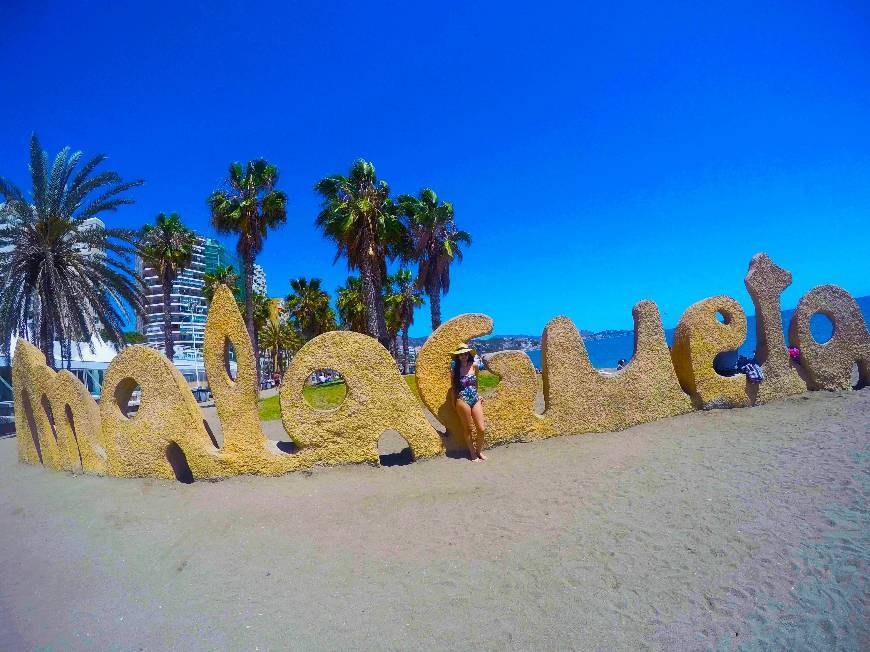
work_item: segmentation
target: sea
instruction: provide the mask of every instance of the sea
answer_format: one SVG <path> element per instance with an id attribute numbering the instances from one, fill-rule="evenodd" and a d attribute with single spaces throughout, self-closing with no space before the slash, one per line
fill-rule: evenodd
<path id="1" fill-rule="evenodd" d="M 591 364 L 597 368 L 614 368 L 620 359 L 630 360 L 633 354 L 634 342 L 634 332 L 630 332 L 607 339 L 585 341 Z M 819 342 L 826 342 L 833 334 L 833 325 L 825 315 L 817 314 L 811 319 L 810 326 L 813 337 Z M 757 343 L 755 325 L 755 316 L 747 316 L 747 337 L 738 350 L 739 355 L 753 358 Z M 865 319 L 865 323 L 870 325 L 870 296 L 864 296 L 856 299 Z M 794 309 L 782 310 L 783 332 L 788 340 L 788 328 Z M 526 351 L 537 370 L 541 370 L 541 349 Z M 675 328 L 665 330 L 668 345 L 672 346 Z"/>

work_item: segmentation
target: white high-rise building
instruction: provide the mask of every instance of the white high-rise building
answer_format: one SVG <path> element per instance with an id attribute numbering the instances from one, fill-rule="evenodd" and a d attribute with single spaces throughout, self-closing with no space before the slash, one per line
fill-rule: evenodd
<path id="1" fill-rule="evenodd" d="M 189 381 L 204 378 L 202 363 L 202 350 L 207 312 L 207 305 L 203 294 L 205 267 L 204 254 L 205 238 L 197 236 L 190 265 L 179 274 L 173 283 L 169 298 L 171 327 L 174 351 L 174 362 Z M 163 289 L 161 281 L 155 270 L 146 266 L 138 259 L 138 270 L 145 283 L 146 313 L 144 319 L 144 333 L 148 345 L 164 353 Z"/>
<path id="2" fill-rule="evenodd" d="M 203 344 L 208 305 L 203 292 L 206 273 L 211 273 L 220 267 L 231 266 L 238 275 L 241 267 L 237 259 L 216 240 L 197 236 L 190 265 L 177 276 L 170 292 L 170 316 L 174 350 L 174 363 L 188 381 L 200 385 L 205 382 L 203 359 Z M 165 353 L 164 340 L 163 297 L 162 285 L 156 271 L 144 265 L 140 258 L 137 262 L 137 268 L 145 283 L 146 314 L 140 326 L 148 345 Z"/>

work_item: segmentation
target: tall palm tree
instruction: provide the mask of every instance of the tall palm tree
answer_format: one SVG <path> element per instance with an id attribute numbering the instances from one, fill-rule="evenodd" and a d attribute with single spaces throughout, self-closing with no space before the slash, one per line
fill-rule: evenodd
<path id="1" fill-rule="evenodd" d="M 461 262 L 463 255 L 460 245 L 471 245 L 471 238 L 468 233 L 457 229 L 454 218 L 454 209 L 450 202 L 439 202 L 436 192 L 426 187 L 420 191 L 417 197 L 403 195 L 397 200 L 401 213 L 406 219 L 413 246 L 412 258 L 418 262 L 417 284 L 424 289 L 429 299 L 432 330 L 436 329 L 441 322 L 440 296 L 448 293 L 450 285 L 450 265 L 456 260 Z"/>
<path id="2" fill-rule="evenodd" d="M 359 277 L 351 276 L 347 280 L 345 286 L 341 286 L 337 290 L 336 308 L 343 327 L 355 332 L 366 333 L 366 308 L 363 300 L 362 283 Z"/>
<path id="3" fill-rule="evenodd" d="M 402 268 L 392 278 L 396 288 L 393 300 L 402 332 L 402 347 L 403 373 L 410 374 L 409 335 L 409 327 L 413 325 L 415 309 L 423 303 L 422 294 L 410 270 Z"/>
<path id="4" fill-rule="evenodd" d="M 253 346 L 255 359 L 258 359 L 257 331 L 254 321 L 253 275 L 256 256 L 261 252 L 268 230 L 276 228 L 286 222 L 286 194 L 275 188 L 278 178 L 278 169 L 263 159 L 249 161 L 245 167 L 237 161 L 230 165 L 227 179 L 228 189 L 215 191 L 208 199 L 212 223 L 218 232 L 226 234 L 232 233 L 238 235 L 237 251 L 243 263 L 246 326 Z"/>
<path id="5" fill-rule="evenodd" d="M 350 269 L 359 270 L 366 313 L 366 333 L 378 339 L 386 347 L 389 343 L 385 320 L 382 290 L 386 269 L 386 258 L 393 252 L 392 245 L 402 239 L 403 226 L 398 219 L 395 205 L 390 198 L 390 189 L 386 181 L 378 180 L 372 163 L 359 159 L 353 165 L 348 176 L 336 175 L 323 178 L 313 188 L 323 197 L 322 208 L 315 222 L 326 236 L 334 240 L 337 246 L 336 260 L 345 255 Z"/>
<path id="6" fill-rule="evenodd" d="M 195 233 L 182 224 L 180 217 L 177 213 L 166 214 L 161 213 L 156 216 L 155 225 L 145 225 L 142 230 L 142 234 L 139 246 L 140 255 L 145 265 L 154 269 L 161 283 L 163 297 L 162 302 L 163 315 L 164 349 L 166 357 L 171 361 L 174 357 L 174 345 L 171 318 L 171 290 L 176 279 L 183 270 L 191 265 L 196 238 Z"/>
<path id="7" fill-rule="evenodd" d="M 62 361 L 70 361 L 72 342 L 89 342 L 94 334 L 104 332 L 109 342 L 119 349 L 124 346 L 124 325 L 131 314 L 144 312 L 142 282 L 131 266 L 137 232 L 127 229 L 105 228 L 97 216 L 134 202 L 123 193 L 144 183 L 140 180 L 126 182 L 114 171 L 95 172 L 106 156 L 98 155 L 80 165 L 82 153 L 63 148 L 50 165 L 37 137 L 33 133 L 30 144 L 31 198 L 27 199 L 15 183 L 0 177 L 0 319 L 0 330 L 7 350 L 14 334 L 26 338 L 42 350 L 50 367 L 55 367 L 54 341 L 60 341 Z"/>
<path id="8" fill-rule="evenodd" d="M 232 292 L 237 300 L 239 296 L 239 289 L 237 285 L 239 278 L 232 265 L 216 267 L 213 272 L 206 272 L 204 275 L 203 295 L 209 304 L 211 303 L 216 287 L 221 284 L 226 285 Z"/>
<path id="9" fill-rule="evenodd" d="M 335 313 L 330 306 L 330 297 L 321 287 L 321 280 L 317 278 L 308 279 L 301 277 L 290 281 L 292 291 L 287 297 L 285 305 L 288 316 L 297 327 L 307 341 L 320 334 L 335 329 L 336 325 Z"/>

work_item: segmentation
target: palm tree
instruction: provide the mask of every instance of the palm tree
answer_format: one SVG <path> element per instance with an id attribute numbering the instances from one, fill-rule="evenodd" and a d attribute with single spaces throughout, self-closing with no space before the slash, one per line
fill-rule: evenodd
<path id="1" fill-rule="evenodd" d="M 377 179 L 374 166 L 370 162 L 360 159 L 355 161 L 348 176 L 336 175 L 323 178 L 313 187 L 323 198 L 322 208 L 316 222 L 326 236 L 334 240 L 337 246 L 336 260 L 342 256 L 346 256 L 349 268 L 359 270 L 364 304 L 366 308 L 366 333 L 378 339 L 386 347 L 389 342 L 385 321 L 382 290 L 386 269 L 386 258 L 393 253 L 392 245 L 402 239 L 403 228 L 397 216 L 396 208 L 389 196 L 390 190 L 386 181 Z"/>
<path id="2" fill-rule="evenodd" d="M 415 308 L 423 303 L 421 292 L 410 271 L 402 268 L 392 278 L 396 288 L 393 300 L 402 332 L 403 373 L 410 374 L 409 336 L 409 327 L 413 325 Z"/>
<path id="3" fill-rule="evenodd" d="M 363 299 L 362 284 L 359 277 L 351 276 L 347 278 L 345 286 L 341 286 L 337 290 L 336 308 L 343 327 L 355 332 L 366 333 L 366 309 Z"/>
<path id="4" fill-rule="evenodd" d="M 237 285 L 239 278 L 234 269 L 231 265 L 216 267 L 213 272 L 206 272 L 204 275 L 203 295 L 209 304 L 211 303 L 216 287 L 220 284 L 226 285 L 232 292 L 234 297 L 238 300 L 239 296 L 239 289 Z"/>
<path id="5" fill-rule="evenodd" d="M 252 307 L 252 316 L 255 332 L 257 334 L 255 351 L 257 363 L 256 368 L 258 381 L 260 377 L 261 365 L 263 358 L 259 346 L 259 336 L 270 319 L 281 311 L 276 310 L 275 299 L 270 299 L 264 293 L 255 292 L 250 296 L 250 300 Z M 244 312 L 246 305 L 246 300 L 236 297 L 237 304 L 240 312 Z"/>
<path id="6" fill-rule="evenodd" d="M 252 305 L 252 314 L 255 330 L 257 333 L 272 316 L 274 312 L 273 300 L 268 298 L 265 294 L 255 292 L 250 296 L 250 301 Z M 241 312 L 245 307 L 246 301 L 241 299 L 236 299 Z"/>
<path id="7" fill-rule="evenodd" d="M 278 169 L 263 159 L 249 161 L 245 167 L 239 161 L 230 164 L 227 182 L 230 189 L 214 191 L 208 199 L 212 223 L 218 232 L 226 234 L 233 233 L 239 236 L 237 250 L 243 262 L 245 308 L 244 310 L 247 329 L 252 343 L 255 359 L 258 359 L 257 331 L 254 321 L 253 275 L 256 256 L 261 252 L 268 230 L 282 225 L 286 220 L 286 195 L 275 188 L 278 178 Z"/>
<path id="8" fill-rule="evenodd" d="M 62 361 L 70 361 L 72 342 L 90 342 L 93 335 L 103 331 L 108 341 L 118 349 L 124 346 L 124 327 L 131 314 L 144 312 L 142 281 L 130 266 L 135 252 L 136 232 L 128 229 L 105 228 L 97 216 L 134 202 L 123 195 L 126 191 L 142 184 L 140 180 L 126 182 L 114 171 L 94 172 L 107 157 L 99 154 L 77 167 L 82 159 L 81 151 L 70 155 L 68 146 L 62 149 L 49 167 L 47 154 L 33 133 L 30 144 L 31 199 L 27 199 L 17 186 L 5 178 L 0 178 L 0 272 L 0 328 L 7 351 L 13 335 L 24 337 L 43 350 L 48 366 L 55 367 L 54 341 L 60 341 Z"/>
<path id="9" fill-rule="evenodd" d="M 395 276 L 388 276 L 383 288 L 385 311 L 385 322 L 389 339 L 388 350 L 398 365 L 399 360 L 398 351 L 398 334 L 401 329 L 401 314 L 399 309 L 400 297 L 394 286 Z"/>
<path id="10" fill-rule="evenodd" d="M 278 318 L 274 319 L 270 318 L 260 331 L 259 337 L 262 348 L 269 353 L 271 360 L 271 367 L 273 372 L 277 371 L 282 377 L 286 368 L 286 364 L 289 359 L 303 344 L 303 340 L 300 334 L 286 321 Z"/>
<path id="11" fill-rule="evenodd" d="M 140 255 L 145 265 L 154 269 L 161 283 L 163 296 L 162 303 L 163 315 L 164 349 L 166 357 L 171 361 L 174 357 L 174 347 L 171 318 L 171 289 L 178 275 L 192 263 L 193 249 L 196 243 L 196 234 L 181 223 L 178 213 L 165 214 L 161 213 L 156 216 L 155 225 L 145 225 L 142 230 L 141 240 L 139 245 Z"/>
<path id="12" fill-rule="evenodd" d="M 261 352 L 269 356 L 271 361 L 271 370 L 273 374 L 278 368 L 278 357 L 280 349 L 280 336 L 281 324 L 268 321 L 258 333 L 258 339 L 261 348 Z"/>
<path id="13" fill-rule="evenodd" d="M 288 296 L 285 303 L 287 314 L 307 341 L 318 335 L 336 328 L 335 314 L 330 305 L 330 296 L 321 289 L 321 280 L 316 278 L 308 279 L 301 277 L 290 281 L 292 291 Z"/>
<path id="14" fill-rule="evenodd" d="M 457 229 L 454 219 L 454 209 L 450 202 L 439 202 L 436 194 L 433 190 L 426 188 L 420 191 L 417 197 L 402 194 L 398 201 L 401 213 L 406 219 L 413 246 L 412 258 L 418 262 L 418 286 L 424 289 L 429 299 L 433 331 L 441 324 L 440 296 L 448 293 L 450 285 L 450 265 L 455 260 L 461 261 L 463 256 L 460 245 L 471 245 L 471 238 L 468 233 Z"/>

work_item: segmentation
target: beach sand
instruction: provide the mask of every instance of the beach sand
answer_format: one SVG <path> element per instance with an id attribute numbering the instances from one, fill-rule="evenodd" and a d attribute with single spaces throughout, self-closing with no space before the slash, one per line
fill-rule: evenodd
<path id="1" fill-rule="evenodd" d="M 870 483 L 870 389 L 856 392 L 811 393 L 755 408 L 694 413 L 610 434 L 569 436 L 493 449 L 486 464 L 443 458 L 384 468 L 361 466 L 321 469 L 275 478 L 241 477 L 186 485 L 154 480 L 75 476 L 17 463 L 14 437 L 0 440 L 0 649 L 284 649 L 323 648 L 708 649 L 712 648 L 865 649 L 870 645 L 868 492 Z"/>

